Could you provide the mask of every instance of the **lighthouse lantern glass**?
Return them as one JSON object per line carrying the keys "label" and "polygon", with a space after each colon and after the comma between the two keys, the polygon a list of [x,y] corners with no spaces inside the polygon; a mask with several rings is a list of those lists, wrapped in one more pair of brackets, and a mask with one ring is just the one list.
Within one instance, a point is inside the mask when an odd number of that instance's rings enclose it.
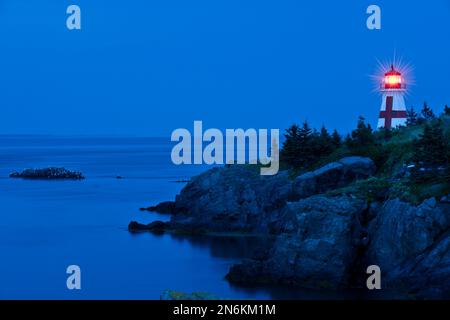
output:
{"label": "lighthouse lantern glass", "polygon": [[398,89],[402,88],[402,78],[401,73],[395,70],[394,66],[392,66],[390,71],[385,74],[384,80],[384,84],[386,89]]}
{"label": "lighthouse lantern glass", "polygon": [[385,82],[387,85],[395,87],[396,86],[401,85],[402,81],[401,76],[397,75],[390,75],[385,77]]}

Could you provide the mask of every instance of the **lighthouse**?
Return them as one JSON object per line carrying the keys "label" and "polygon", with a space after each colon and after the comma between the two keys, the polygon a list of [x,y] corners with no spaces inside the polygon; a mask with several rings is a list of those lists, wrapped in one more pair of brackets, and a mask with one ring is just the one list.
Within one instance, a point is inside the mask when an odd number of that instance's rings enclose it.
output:
{"label": "lighthouse", "polygon": [[406,119],[407,117],[404,96],[406,89],[401,73],[395,69],[393,65],[392,65],[390,70],[385,73],[381,86],[382,100],[378,123],[378,128],[385,128],[390,129],[406,125]]}

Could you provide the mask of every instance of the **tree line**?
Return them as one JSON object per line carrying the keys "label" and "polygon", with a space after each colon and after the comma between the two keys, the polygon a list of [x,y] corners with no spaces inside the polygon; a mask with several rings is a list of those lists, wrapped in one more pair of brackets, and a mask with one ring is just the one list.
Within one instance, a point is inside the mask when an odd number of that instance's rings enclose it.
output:
{"label": "tree line", "polygon": [[[370,157],[378,164],[382,163],[387,156],[382,144],[389,140],[405,128],[393,129],[384,128],[376,131],[367,123],[363,117],[359,117],[356,128],[343,138],[335,129],[331,134],[324,125],[319,131],[312,128],[306,120],[301,126],[295,124],[291,125],[284,133],[285,138],[280,155],[281,161],[284,167],[300,170],[309,169],[318,163],[329,158],[334,153],[338,154],[366,156]],[[413,173],[416,177],[423,177],[435,175],[437,170],[449,171],[450,155],[450,145],[449,138],[444,131],[443,118],[450,116],[450,108],[446,105],[443,112],[443,117],[437,117],[426,102],[418,115],[412,107],[407,110],[407,127],[423,126],[423,131],[418,137],[412,140],[412,164],[414,168]]]}

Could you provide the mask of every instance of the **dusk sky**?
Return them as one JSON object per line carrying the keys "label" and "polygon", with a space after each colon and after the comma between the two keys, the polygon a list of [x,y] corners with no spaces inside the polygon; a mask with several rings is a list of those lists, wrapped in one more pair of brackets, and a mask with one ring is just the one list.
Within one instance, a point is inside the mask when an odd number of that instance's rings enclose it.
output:
{"label": "dusk sky", "polygon": [[[95,0],[0,0],[0,134],[55,134],[167,136],[176,128],[192,128],[194,120],[202,120],[205,128],[285,128],[294,122],[300,123],[306,119],[315,127],[326,126],[344,133],[353,128],[359,115],[363,115],[375,126],[382,98],[376,93],[370,75],[377,71],[377,60],[386,61],[396,56],[413,65],[416,85],[410,90],[406,103],[419,109],[425,100],[438,113],[450,102],[450,0],[417,1],[397,0],[308,1],[176,0],[131,0],[127,1]],[[69,31],[66,27],[66,7],[71,4],[80,5],[82,12],[82,30]],[[382,8],[382,29],[370,31],[366,26],[366,8],[372,3]]]}

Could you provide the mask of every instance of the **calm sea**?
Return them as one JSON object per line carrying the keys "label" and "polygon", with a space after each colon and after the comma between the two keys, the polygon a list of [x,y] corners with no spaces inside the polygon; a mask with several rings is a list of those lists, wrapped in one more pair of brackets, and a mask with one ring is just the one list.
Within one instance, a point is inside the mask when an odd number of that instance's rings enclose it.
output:
{"label": "calm sea", "polygon": [[[178,182],[204,171],[205,167],[172,165],[170,158],[171,145],[169,141],[157,138],[104,138],[37,136],[0,136],[0,299],[158,299],[164,290],[169,289],[186,292],[201,291],[208,292],[224,298],[257,299],[295,297],[298,293],[279,288],[243,288],[230,285],[224,278],[230,265],[250,255],[255,244],[256,239],[212,237],[183,237],[170,235],[130,234],[127,230],[128,223],[133,220],[147,223],[157,219],[168,219],[168,217],[139,211],[140,207],[152,205],[164,200],[173,200],[184,184]],[[7,178],[10,172],[35,167],[59,166],[83,172],[88,179],[81,181],[33,181]],[[66,287],[66,267],[73,264],[81,266],[82,290],[70,292]]]}

